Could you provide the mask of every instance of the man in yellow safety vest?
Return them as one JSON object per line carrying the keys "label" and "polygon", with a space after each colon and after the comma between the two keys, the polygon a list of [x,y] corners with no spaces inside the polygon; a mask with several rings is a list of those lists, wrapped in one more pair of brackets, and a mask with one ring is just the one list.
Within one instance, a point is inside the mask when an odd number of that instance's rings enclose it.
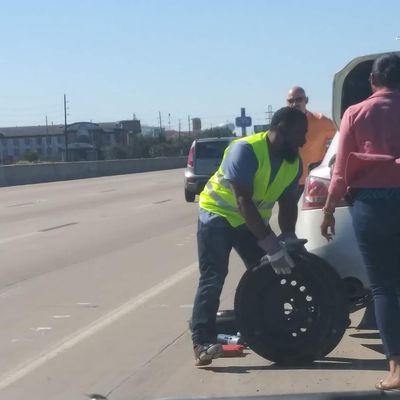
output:
{"label": "man in yellow safety vest", "polygon": [[[192,320],[192,336],[196,366],[202,366],[210,364],[212,360],[222,355],[222,345],[217,343],[216,320],[220,296],[228,269],[229,255],[233,247],[242,259],[248,269],[253,267],[261,262],[270,264],[276,274],[290,274],[294,264],[282,243],[296,238],[295,229],[297,218],[297,186],[302,173],[302,165],[298,153],[300,147],[304,145],[307,128],[307,119],[304,113],[294,108],[284,107],[274,114],[269,131],[238,139],[232,142],[226,150],[221,164],[217,172],[211,177],[200,196],[198,230],[197,235],[200,277],[194,304]],[[279,223],[281,234],[278,238],[268,225],[275,201],[279,203]]]}

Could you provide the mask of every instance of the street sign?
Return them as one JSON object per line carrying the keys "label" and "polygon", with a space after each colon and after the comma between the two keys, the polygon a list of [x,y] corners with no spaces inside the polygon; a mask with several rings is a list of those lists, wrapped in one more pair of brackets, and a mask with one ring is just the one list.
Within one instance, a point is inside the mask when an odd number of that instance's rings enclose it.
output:
{"label": "street sign", "polygon": [[242,130],[242,136],[246,136],[246,128],[251,126],[252,124],[252,120],[250,116],[246,116],[245,112],[245,108],[241,108],[241,115],[235,119],[235,123],[236,127],[240,127]]}
{"label": "street sign", "polygon": [[235,122],[236,126],[242,128],[249,127],[252,125],[252,121],[251,117],[247,116],[243,117],[237,117],[235,120]]}

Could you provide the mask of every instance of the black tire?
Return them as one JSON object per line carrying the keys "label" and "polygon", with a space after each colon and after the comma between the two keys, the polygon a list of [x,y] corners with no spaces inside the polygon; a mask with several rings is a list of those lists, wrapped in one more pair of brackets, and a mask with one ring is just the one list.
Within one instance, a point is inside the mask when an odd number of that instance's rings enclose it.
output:
{"label": "black tire", "polygon": [[296,266],[291,275],[284,277],[275,275],[270,266],[259,266],[245,273],[239,283],[235,297],[235,310],[238,329],[241,333],[244,340],[252,350],[261,356],[277,363],[290,364],[306,363],[323,357],[337,345],[343,336],[346,326],[348,314],[347,301],[338,301],[343,292],[340,279],[334,270],[316,256],[301,252],[293,255]]}
{"label": "black tire", "polygon": [[189,192],[186,188],[185,190],[185,200],[188,202],[193,202],[195,201],[195,197],[196,197],[195,193]]}
{"label": "black tire", "polygon": [[236,322],[236,318],[234,310],[219,310],[216,317],[216,330],[217,334],[237,335],[238,330]]}
{"label": "black tire", "polygon": [[334,299],[335,308],[332,310],[331,319],[331,325],[328,331],[325,343],[320,351],[320,357],[324,357],[333,351],[340,342],[349,324],[350,305],[345,285],[343,281],[338,274],[329,263],[317,256],[311,253],[307,253],[306,261],[311,262],[316,272],[320,273],[324,280],[324,284],[329,285],[330,289],[329,290],[335,298]]}

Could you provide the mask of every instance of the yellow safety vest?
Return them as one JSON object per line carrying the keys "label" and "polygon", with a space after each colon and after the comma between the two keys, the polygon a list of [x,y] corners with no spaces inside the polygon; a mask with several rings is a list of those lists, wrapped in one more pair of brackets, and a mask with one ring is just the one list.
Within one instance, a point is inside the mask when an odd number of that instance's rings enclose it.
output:
{"label": "yellow safety vest", "polygon": [[[273,181],[270,182],[271,167],[268,142],[267,140],[268,132],[262,132],[254,135],[235,140],[233,143],[240,141],[250,144],[258,161],[258,168],[255,174],[253,184],[253,192],[252,199],[262,218],[267,221],[271,216],[274,204],[279,198],[287,187],[292,183],[298,174],[300,165],[298,156],[292,164],[284,159]],[[230,150],[232,143],[225,151],[220,167],[215,174],[211,177],[200,195],[199,206],[203,209],[219,215],[223,217],[229,222],[232,227],[237,227],[245,223],[245,221],[238,208],[235,196],[230,185],[229,181],[224,178],[224,172],[222,168],[222,164]]]}

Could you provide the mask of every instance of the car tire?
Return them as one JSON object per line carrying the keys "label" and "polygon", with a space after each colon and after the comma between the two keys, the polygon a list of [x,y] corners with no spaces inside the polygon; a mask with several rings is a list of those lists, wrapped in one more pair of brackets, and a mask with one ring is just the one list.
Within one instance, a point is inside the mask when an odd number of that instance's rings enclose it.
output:
{"label": "car tire", "polygon": [[340,341],[346,329],[348,316],[348,305],[346,301],[338,301],[342,293],[341,282],[335,271],[318,257],[306,252],[291,254],[297,266],[289,276],[279,276],[275,274],[270,266],[258,266],[244,274],[239,283],[235,296],[235,310],[237,326],[244,340],[254,352],[263,357],[276,363],[293,365],[308,363],[323,357],[333,349]]}
{"label": "car tire", "polygon": [[216,330],[217,334],[236,335],[238,331],[236,320],[235,311],[233,310],[220,310],[217,312],[216,321]]}
{"label": "car tire", "polygon": [[186,188],[185,190],[185,200],[188,202],[193,202],[195,201],[195,197],[196,197],[195,193],[189,192]]}
{"label": "car tire", "polygon": [[349,326],[350,304],[349,302],[345,285],[343,281],[331,265],[319,257],[311,253],[307,253],[307,259],[309,260],[314,259],[313,267],[323,276],[326,284],[329,284],[332,295],[335,296],[334,302],[336,306],[332,311],[331,318],[331,326],[328,332],[324,346],[320,349],[320,356],[323,357],[332,352],[340,342],[346,330]]}

